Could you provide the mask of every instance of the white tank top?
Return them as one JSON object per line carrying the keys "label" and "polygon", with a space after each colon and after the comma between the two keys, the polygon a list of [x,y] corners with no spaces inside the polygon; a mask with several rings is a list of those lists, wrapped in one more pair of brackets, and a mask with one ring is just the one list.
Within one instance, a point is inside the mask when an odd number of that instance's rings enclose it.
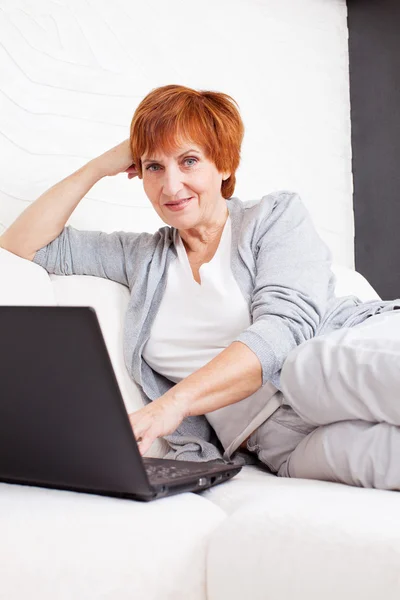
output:
{"label": "white tank top", "polygon": [[186,251],[178,231],[174,240],[178,255],[178,259],[172,262],[168,271],[166,287],[160,307],[152,325],[149,339],[143,349],[143,357],[153,369],[176,383],[180,381],[209,362],[231,343],[239,334],[251,324],[248,306],[232,274],[230,264],[231,242],[231,224],[229,216],[223,230],[218,248],[212,260],[200,266],[201,284],[197,283],[194,279]]}
{"label": "white tank top", "polygon": [[[177,250],[178,258],[170,264],[167,276],[166,288],[157,314],[153,322],[149,338],[144,346],[142,354],[144,359],[154,370],[177,383],[206,364],[232,343],[235,338],[252,323],[247,303],[233,275],[231,268],[231,219],[228,215],[217,250],[211,261],[202,265],[199,270],[201,285],[195,281],[184,245],[178,231],[175,230],[174,242]],[[225,448],[239,445],[242,431],[249,435],[249,423],[244,421],[238,406],[241,402],[207,414],[206,415]],[[277,390],[271,384],[267,384],[269,394],[257,403],[256,415],[246,412],[255,425],[254,430],[266,417],[266,400]],[[267,417],[277,408],[277,404],[268,411]],[[223,414],[223,427],[218,426]],[[266,385],[248,399],[264,390]],[[263,405],[263,417],[259,412]]]}

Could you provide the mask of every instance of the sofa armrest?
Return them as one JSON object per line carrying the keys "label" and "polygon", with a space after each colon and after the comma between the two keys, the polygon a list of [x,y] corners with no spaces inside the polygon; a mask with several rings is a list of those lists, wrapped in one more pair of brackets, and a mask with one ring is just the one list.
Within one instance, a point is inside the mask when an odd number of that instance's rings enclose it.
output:
{"label": "sofa armrest", "polygon": [[52,284],[48,274],[42,267],[18,256],[0,247],[0,305],[55,305],[56,301]]}

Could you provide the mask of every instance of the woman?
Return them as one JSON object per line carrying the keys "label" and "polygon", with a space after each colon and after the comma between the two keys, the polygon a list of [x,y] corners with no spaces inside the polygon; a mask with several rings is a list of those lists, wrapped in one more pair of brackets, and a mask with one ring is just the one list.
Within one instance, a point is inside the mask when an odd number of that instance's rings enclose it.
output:
{"label": "woman", "polygon": [[[335,298],[330,251],[317,234],[307,210],[296,194],[283,191],[246,204],[233,196],[244,128],[234,100],[223,93],[197,91],[174,84],[151,91],[138,106],[131,123],[130,139],[109,150],[48,190],[19,216],[0,239],[1,247],[42,265],[49,273],[93,275],[112,279],[129,287],[131,294],[124,332],[124,353],[127,369],[141,390],[146,406],[129,416],[143,455],[161,435],[170,443],[169,459],[209,460],[223,457],[240,461],[240,448],[249,450],[278,475],[324,479],[371,487],[400,489],[400,468],[394,463],[400,449],[400,408],[395,392],[400,355],[400,342],[389,337],[400,327],[400,300],[362,302],[354,296]],[[64,225],[79,202],[98,179],[123,172],[140,178],[152,206],[166,224],[154,234],[144,233],[79,231]]]}

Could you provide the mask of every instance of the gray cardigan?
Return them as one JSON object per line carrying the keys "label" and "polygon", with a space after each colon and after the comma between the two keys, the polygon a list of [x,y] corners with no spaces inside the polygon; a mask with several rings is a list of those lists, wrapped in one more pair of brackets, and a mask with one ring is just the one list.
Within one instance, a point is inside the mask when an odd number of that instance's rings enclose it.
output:
{"label": "gray cardigan", "polygon": [[[236,197],[227,201],[232,228],[231,266],[233,274],[248,304],[252,324],[235,339],[247,345],[259,358],[262,368],[262,385],[271,382],[279,391],[281,368],[289,352],[304,341],[343,326],[348,321],[354,324],[362,320],[367,308],[356,296],[336,297],[334,293],[335,277],[331,269],[331,252],[316,232],[310,214],[297,194],[281,190],[245,204]],[[139,387],[145,404],[163,394],[175,384],[152,369],[142,357],[142,350],[150,334],[151,327],[161,302],[166,283],[169,264],[178,257],[173,241],[173,227],[165,226],[153,233],[81,231],[67,225],[58,237],[36,253],[33,260],[51,273],[59,275],[90,275],[106,278],[128,286],[131,295],[124,326],[124,359],[129,373]],[[175,432],[165,437],[171,447],[167,457],[185,460],[202,461],[222,458],[221,446],[212,428],[204,416],[186,418]]]}

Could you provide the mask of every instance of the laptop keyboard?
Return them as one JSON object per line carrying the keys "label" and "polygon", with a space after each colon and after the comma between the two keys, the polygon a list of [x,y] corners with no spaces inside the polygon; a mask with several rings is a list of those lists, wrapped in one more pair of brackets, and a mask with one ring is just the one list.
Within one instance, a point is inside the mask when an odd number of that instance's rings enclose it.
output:
{"label": "laptop keyboard", "polygon": [[[185,467],[181,467],[169,466],[168,467],[151,465],[147,465],[145,468],[149,479],[174,479],[174,478],[192,474],[196,471]],[[200,472],[204,472],[204,468]]]}
{"label": "laptop keyboard", "polygon": [[187,462],[187,464],[178,464],[185,461],[176,461],[161,459],[150,459],[144,458],[143,463],[148,477],[151,481],[170,480],[187,476],[194,476],[198,474],[204,475],[214,471],[212,467],[216,467],[215,471],[219,472],[224,465],[223,461],[218,460],[198,463],[191,462]]}

